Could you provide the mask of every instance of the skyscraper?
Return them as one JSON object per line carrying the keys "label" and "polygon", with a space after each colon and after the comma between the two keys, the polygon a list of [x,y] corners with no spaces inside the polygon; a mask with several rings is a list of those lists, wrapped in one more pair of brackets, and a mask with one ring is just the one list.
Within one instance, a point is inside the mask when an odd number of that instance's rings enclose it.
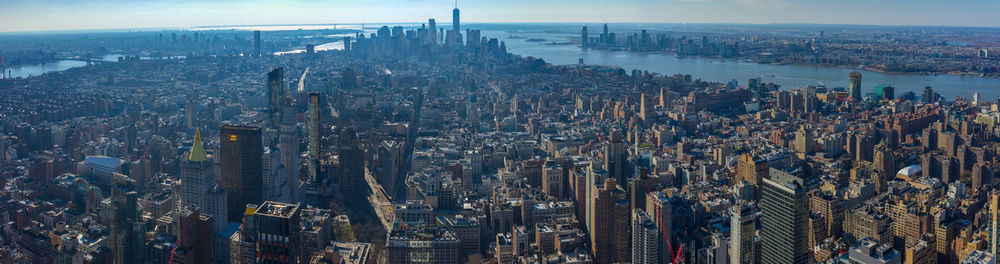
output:
{"label": "skyscraper", "polygon": [[207,215],[201,214],[197,207],[183,208],[177,215],[177,241],[176,250],[172,250],[171,257],[174,263],[211,263],[213,260],[213,234],[215,233],[212,227],[213,218]]}
{"label": "skyscraper", "polygon": [[338,138],[339,158],[338,175],[340,183],[341,191],[347,200],[348,205],[363,202],[364,198],[361,187],[364,181],[364,152],[359,145],[357,133],[353,128],[348,127],[342,129]]}
{"label": "skyscraper", "polygon": [[261,31],[259,30],[255,30],[254,33],[254,39],[253,48],[251,56],[258,57],[262,56],[261,55]]}
{"label": "skyscraper", "polygon": [[849,74],[850,81],[849,86],[849,97],[856,101],[861,101],[861,85],[862,75],[858,72],[854,71]]}
{"label": "skyscraper", "polygon": [[654,110],[653,100],[652,96],[648,96],[642,92],[640,100],[640,118],[647,123],[651,123],[656,116]]}
{"label": "skyscraper", "polygon": [[672,206],[669,198],[664,191],[655,191],[647,194],[646,199],[645,211],[650,218],[654,221],[662,235],[660,242],[660,254],[659,259],[665,262],[669,262],[671,259],[671,253],[667,246],[671,238],[672,224],[671,220],[672,214]]}
{"label": "skyscraper", "polygon": [[429,38],[427,42],[431,44],[437,44],[438,42],[438,33],[435,19],[432,18],[428,20],[428,38]]}
{"label": "skyscraper", "polygon": [[299,209],[300,205],[268,201],[255,208],[247,207],[246,214],[247,219],[244,223],[250,231],[256,245],[257,263],[298,263],[300,243],[299,239],[301,214]]}
{"label": "skyscraper", "polygon": [[601,36],[601,41],[603,44],[607,44],[610,42],[610,38],[608,28],[608,26],[606,22],[603,26],[603,32]]}
{"label": "skyscraper", "polygon": [[286,100],[283,118],[280,128],[279,140],[278,147],[281,152],[281,161],[286,171],[285,176],[287,179],[287,194],[293,199],[298,198],[296,191],[299,185],[299,171],[300,165],[299,158],[300,154],[299,143],[299,136],[295,111],[290,102],[290,100]]}
{"label": "skyscraper", "polygon": [[318,179],[319,167],[318,161],[319,157],[319,143],[320,137],[319,133],[320,121],[320,115],[321,111],[320,106],[320,93],[309,93],[308,110],[308,122],[307,120],[308,142],[307,148],[308,154],[308,181],[315,184]]}
{"label": "skyscraper", "polygon": [[[224,230],[228,224],[227,192],[221,188],[216,170],[216,165],[207,154],[204,148],[199,129],[196,129],[195,137],[187,158],[181,161],[181,186],[179,207],[175,211],[182,217],[188,214],[187,209],[194,208],[198,210],[199,214],[210,217],[211,230]],[[212,236],[213,240],[207,244],[198,244],[198,246],[212,246],[217,261],[229,262],[227,252],[228,237],[220,236]]]}
{"label": "skyscraper", "polygon": [[617,184],[613,177],[605,180],[602,187],[596,191],[594,199],[594,231],[591,236],[592,245],[594,254],[595,263],[608,263],[627,262],[629,259],[629,206],[624,192]]}
{"label": "skyscraper", "polygon": [[581,46],[583,47],[587,47],[588,45],[589,36],[588,35],[588,28],[587,26],[583,26],[581,30]]}
{"label": "skyscraper", "polygon": [[455,8],[453,10],[453,29],[455,33],[456,34],[460,33],[460,11],[458,7],[457,6],[457,0],[456,0],[455,4]]}
{"label": "skyscraper", "polygon": [[202,204],[204,196],[214,184],[214,165],[210,160],[204,148],[199,130],[196,129],[194,140],[188,155],[186,159],[181,162],[181,183],[180,203],[179,210],[193,206],[205,210],[206,206]]}
{"label": "skyscraper", "polygon": [[762,238],[763,242],[762,249],[762,264],[792,264],[807,263],[811,260],[807,240],[809,210],[806,192],[801,179],[787,174],[782,174],[763,179],[761,205],[763,214],[762,223]]}
{"label": "skyscraper", "polygon": [[795,151],[801,154],[800,158],[812,153],[814,149],[814,146],[812,134],[808,131],[804,125],[796,132],[795,141]]}
{"label": "skyscraper", "polygon": [[604,164],[604,168],[607,172],[609,178],[613,178],[620,182],[627,182],[628,163],[628,159],[626,151],[626,146],[622,138],[622,134],[617,131],[612,131],[609,135],[610,138],[608,143],[604,147],[604,153],[605,157]]}
{"label": "skyscraper", "polygon": [[735,205],[729,210],[731,222],[730,231],[731,233],[729,247],[730,264],[752,264],[756,263],[755,236],[755,226],[754,221],[755,213],[752,206],[744,205]]}
{"label": "skyscraper", "polygon": [[660,255],[660,231],[654,221],[642,210],[637,209],[632,212],[632,246],[631,263],[636,264],[661,264]]}
{"label": "skyscraper", "polygon": [[228,218],[234,220],[242,219],[247,204],[260,204],[263,200],[263,171],[262,164],[263,152],[261,128],[255,126],[233,125],[223,125],[220,129],[220,173],[221,186],[227,192],[228,212]]}
{"label": "skyscraper", "polygon": [[185,108],[186,126],[189,128],[196,128],[198,125],[198,112],[199,106],[198,101],[193,98],[189,98],[188,102],[186,103]]}
{"label": "skyscraper", "polygon": [[990,230],[990,246],[989,250],[995,257],[1000,249],[1000,242],[998,236],[1000,236],[1000,231],[997,230],[1000,229],[1000,219],[997,218],[1000,217],[1000,192],[994,190],[989,196],[990,198],[989,202]]}
{"label": "skyscraper", "polygon": [[282,156],[279,149],[270,147],[264,147],[264,153],[262,159],[263,179],[262,177],[263,191],[263,200],[288,202],[287,190],[288,192],[287,181],[285,173],[287,172],[281,162]]}
{"label": "skyscraper", "polygon": [[127,176],[116,172],[113,174],[111,196],[112,209],[111,216],[111,228],[110,241],[113,257],[113,263],[119,264],[130,263],[143,263],[142,245],[145,240],[143,224],[140,220],[140,211],[138,205],[138,194],[135,190],[136,186],[136,182]]}
{"label": "skyscraper", "polygon": [[[283,112],[285,105],[284,101],[288,95],[285,90],[283,78],[283,67],[272,69],[267,75],[268,117],[268,128],[277,130],[283,119]],[[276,142],[268,142],[269,145]]]}

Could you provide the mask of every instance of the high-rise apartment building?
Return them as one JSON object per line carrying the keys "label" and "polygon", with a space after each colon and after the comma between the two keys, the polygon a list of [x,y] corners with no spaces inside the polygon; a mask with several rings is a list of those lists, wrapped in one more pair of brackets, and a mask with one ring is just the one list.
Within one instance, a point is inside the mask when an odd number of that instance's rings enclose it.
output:
{"label": "high-rise apartment building", "polygon": [[596,191],[594,201],[594,232],[591,234],[595,263],[610,263],[625,262],[629,261],[629,229],[630,225],[629,220],[629,208],[625,193],[617,184],[614,179],[608,178],[604,182],[602,187]]}
{"label": "high-rise apartment building", "polygon": [[763,179],[768,177],[769,173],[769,165],[767,161],[763,159],[758,159],[749,154],[742,154],[737,165],[737,179],[746,181],[752,185],[757,186],[761,185]]}
{"label": "high-rise apartment building", "polygon": [[631,263],[636,264],[661,264],[660,255],[661,257],[660,249],[661,233],[658,227],[652,219],[641,209],[632,210],[632,238]]}
{"label": "high-rise apartment building", "polygon": [[752,205],[735,205],[729,210],[731,222],[730,229],[729,258],[731,264],[755,264],[757,257],[755,247],[755,211]]}
{"label": "high-rise apartment building", "polygon": [[319,165],[320,124],[320,116],[321,112],[320,105],[321,94],[313,92],[309,94],[308,101],[308,113],[307,125],[308,143],[307,147],[308,155],[308,181],[314,185],[318,181]]}

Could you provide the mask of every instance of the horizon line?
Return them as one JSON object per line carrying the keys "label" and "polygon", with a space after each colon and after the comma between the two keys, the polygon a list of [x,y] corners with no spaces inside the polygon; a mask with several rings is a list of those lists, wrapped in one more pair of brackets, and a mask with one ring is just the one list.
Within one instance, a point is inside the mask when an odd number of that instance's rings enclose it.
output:
{"label": "horizon line", "polygon": [[[168,31],[187,31],[193,29],[201,29],[205,31],[226,30],[245,31],[237,29],[212,29],[204,30],[205,28],[228,27],[283,26],[328,26],[351,25],[379,25],[377,26],[427,24],[423,22],[370,22],[358,23],[354,22],[342,23],[302,23],[268,24],[217,25],[183,26],[148,27],[126,28],[91,28],[69,29],[24,30],[0,31],[0,35],[7,35],[26,34],[33,35],[50,33],[55,34],[90,33],[126,33]],[[804,25],[827,26],[858,26],[881,27],[925,27],[960,28],[1000,29],[1000,26],[966,25],[957,25],[909,24],[867,24],[811,23],[807,22],[789,23],[763,23],[741,22],[593,22],[493,22],[489,21],[483,22],[461,22],[466,25],[485,24],[562,24],[567,25],[578,24],[582,25],[589,24],[639,24],[662,25],[674,24],[679,25],[758,25],[762,26],[771,25]],[[441,25],[451,25],[451,21],[437,24]],[[277,31],[290,31],[288,30],[273,30]],[[312,31],[321,29],[308,29]]]}

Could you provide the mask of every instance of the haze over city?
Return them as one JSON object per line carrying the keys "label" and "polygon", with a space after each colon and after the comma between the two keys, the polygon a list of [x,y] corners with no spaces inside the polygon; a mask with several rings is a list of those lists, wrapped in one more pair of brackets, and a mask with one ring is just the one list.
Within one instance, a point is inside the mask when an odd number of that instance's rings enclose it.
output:
{"label": "haze over city", "polygon": [[[1000,8],[1000,2],[988,0],[941,1],[937,0],[797,0],[633,0],[615,1],[605,0],[487,1],[459,1],[468,22],[501,22],[568,23],[591,22],[648,23],[752,23],[756,24],[785,23],[892,25],[936,25],[990,27],[1000,25],[1000,18],[993,13]],[[386,23],[420,22],[428,17],[439,17],[442,23],[449,23],[449,9],[455,5],[453,1],[441,0],[320,1],[316,0],[265,1],[209,0],[204,1],[184,0],[177,1],[155,0],[146,1],[128,0],[7,0],[0,7],[0,15],[7,22],[0,24],[0,32],[23,31],[154,28],[184,28],[198,26],[284,24]]]}
{"label": "haze over city", "polygon": [[0,13],[0,264],[173,264],[178,263],[439,264],[996,264],[1000,251],[1000,32],[997,1],[809,0],[453,1],[189,0],[5,0]]}

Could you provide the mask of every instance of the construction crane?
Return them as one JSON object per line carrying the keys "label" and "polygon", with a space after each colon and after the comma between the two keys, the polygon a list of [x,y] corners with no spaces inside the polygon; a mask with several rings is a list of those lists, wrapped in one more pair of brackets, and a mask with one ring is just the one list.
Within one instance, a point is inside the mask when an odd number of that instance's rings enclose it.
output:
{"label": "construction crane", "polygon": [[[663,216],[657,218],[657,224],[660,228],[666,242],[668,255],[672,260],[674,264],[678,264],[680,260],[684,260],[683,251],[683,243],[679,246],[676,254],[677,258],[674,258],[675,254],[673,252],[673,248],[671,244],[671,240],[668,231],[665,226],[663,222]],[[652,193],[651,189],[647,183],[645,186],[647,190],[647,193]]]}

